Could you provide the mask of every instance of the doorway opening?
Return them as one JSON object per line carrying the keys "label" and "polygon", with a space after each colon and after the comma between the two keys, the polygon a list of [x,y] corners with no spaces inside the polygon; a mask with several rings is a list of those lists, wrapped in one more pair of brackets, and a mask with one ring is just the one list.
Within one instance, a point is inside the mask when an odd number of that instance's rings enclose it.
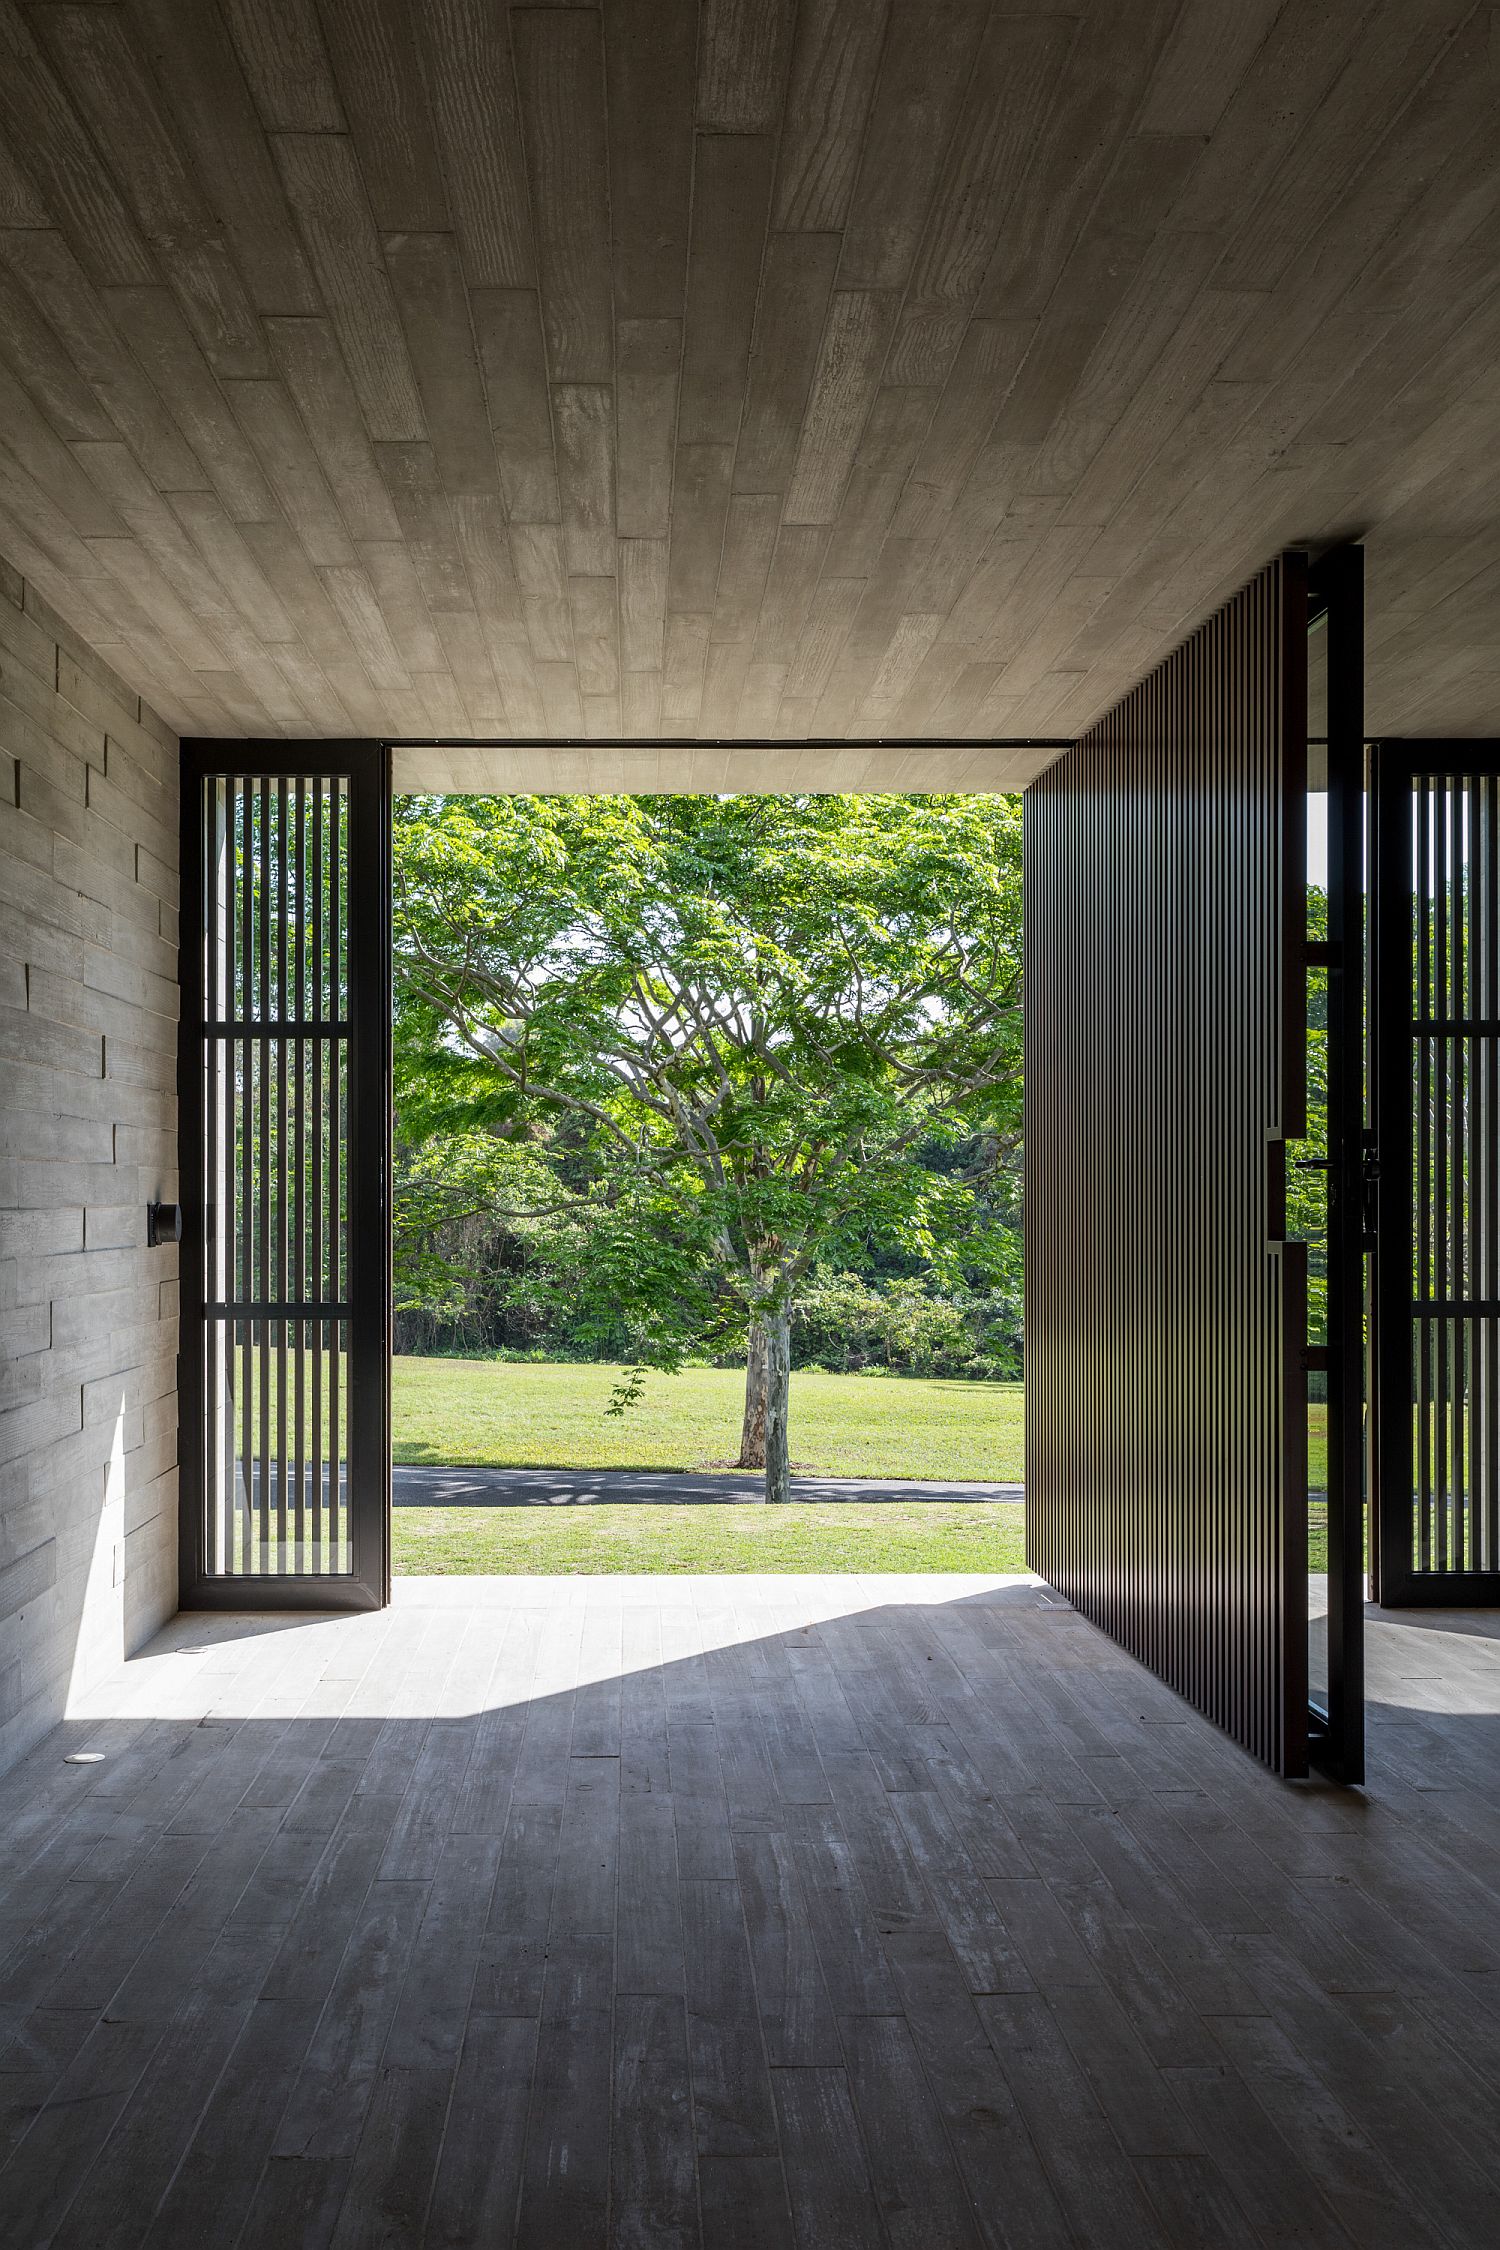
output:
{"label": "doorway opening", "polygon": [[397,1573],[1023,1569],[1020,1183],[1021,827],[1019,799],[1003,795],[699,793],[399,796],[394,803],[394,1567]]}
{"label": "doorway opening", "polygon": [[[934,1486],[1011,1483],[987,1412],[1021,1371],[1014,1162],[1020,1146],[1021,827],[1013,799],[976,793],[432,796],[397,808],[404,1022],[392,1020],[392,758],[387,744],[185,746],[184,891],[195,947],[184,986],[184,1606],[381,1606],[391,1586],[392,1205],[404,1195],[400,1311],[439,1389],[460,1353],[502,1390],[507,1456],[452,1430],[486,1418],[432,1387],[399,1438],[403,1470],[509,1476],[514,1518],[563,1524],[621,1501],[598,1488],[611,1475],[714,1480],[718,1514],[784,1540],[793,1504],[828,1504],[841,1545],[791,1568],[877,1567],[871,1532],[836,1485],[923,1487],[921,1535],[933,1568]],[[1259,713],[1275,708],[1250,857],[1205,796],[1201,836],[1259,884],[1256,923],[1223,885],[1160,890],[1151,917],[1196,900],[1224,941],[1274,927],[1272,954],[1247,950],[1248,1028],[1277,1123],[1230,1111],[1250,1266],[1280,1272],[1257,1433],[1276,1454],[1268,1486],[1246,1486],[1281,1766],[1358,1773],[1367,1490],[1388,1503],[1369,1557],[1390,1599],[1492,1591],[1490,1190],[1485,1119],[1492,1089],[1493,797],[1489,748],[1367,745],[1361,727],[1358,556],[1343,549],[1317,566],[1284,556],[1176,660],[1169,747],[1152,733],[1153,683],[1131,704],[1146,731],[1124,751],[1167,765],[1192,743],[1198,658],[1245,669],[1238,624],[1252,625]],[[1062,1478],[1033,1417],[1031,1558],[1053,1582],[1118,1560],[1114,1519],[1085,1524],[1077,1483],[1114,1461],[1140,1324],[1100,1330],[1119,1362],[1101,1389],[1069,1242],[1096,1243],[1060,1187],[1071,1145],[1110,1224],[1120,1027],[1097,1008],[1119,965],[1106,946],[1080,1040],[1064,1002],[1079,897],[1137,914],[1135,877],[1105,883],[1078,855],[1073,789],[1101,838],[1119,840],[1121,743],[1094,734],[1040,791],[1049,820],[1025,823],[1051,888],[1025,934],[1046,989],[1049,1053],[1029,980],[1031,1058],[1048,1063],[1050,1262],[1053,1405],[1116,1401]],[[1406,1522],[1411,1378],[1398,1302],[1410,1274],[1412,1163],[1373,1165],[1396,1109],[1412,1131],[1412,1040],[1467,1042],[1430,1069],[1450,1091],[1432,1174],[1466,1246],[1436,1317],[1462,1327],[1436,1377],[1455,1488],[1431,1511],[1433,1564]],[[526,1386],[599,1387],[586,1413],[623,1440],[515,1439]],[[1422,790],[1442,799],[1453,876],[1433,879],[1407,832]],[[1185,1238],[1173,1167],[1136,1134],[1165,1242]],[[1215,1601],[1234,1577],[1210,1490],[1193,1532]],[[1170,1067],[1182,1049],[1157,1001],[1202,1003],[1162,952],[1150,1026]],[[911,1406],[921,1385],[948,1386],[956,1459]],[[702,1486],[661,1490],[639,1500],[711,1531]],[[650,1455],[649,1414],[698,1390],[701,1428],[682,1413]],[[1161,1480],[1175,1438],[1154,1391],[1150,1474]],[[1128,1225],[1117,1229],[1121,1286],[1146,1269]],[[1326,691],[1305,655],[1308,615],[1327,643]],[[1376,1207],[1386,1258],[1373,1296],[1366,1261]],[[580,1574],[611,1567],[597,1547],[559,1565]],[[767,1508],[739,1486],[763,1461]],[[421,1502],[479,1510],[451,1489]],[[993,1572],[1003,1549],[964,1556]],[[701,1568],[701,1546],[664,1567]]]}

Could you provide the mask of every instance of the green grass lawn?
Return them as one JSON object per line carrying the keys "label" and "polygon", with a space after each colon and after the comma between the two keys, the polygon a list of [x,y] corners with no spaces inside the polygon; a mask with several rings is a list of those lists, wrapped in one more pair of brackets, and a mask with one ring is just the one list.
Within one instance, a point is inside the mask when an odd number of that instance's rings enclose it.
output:
{"label": "green grass lawn", "polygon": [[[1025,1570],[1023,1507],[1020,1502],[862,1502],[795,1503],[772,1509],[756,1505],[597,1505],[516,1509],[401,1508],[394,1511],[395,1569],[399,1574],[530,1575],[647,1573],[1016,1572]],[[1315,1525],[1309,1568],[1326,1568],[1320,1525]]]}
{"label": "green grass lawn", "polygon": [[608,1504],[546,1508],[399,1508],[394,1512],[395,1570],[403,1574],[508,1575],[885,1571],[998,1573],[1025,1570],[1021,1503],[793,1503],[775,1509],[753,1504]]}
{"label": "green grass lawn", "polygon": [[[394,1362],[394,1456],[396,1463],[642,1469],[690,1471],[731,1465],[738,1454],[744,1383],[737,1369],[690,1368],[675,1376],[649,1375],[642,1400],[619,1419],[604,1412],[620,1369],[607,1365],[504,1362],[399,1356]],[[1022,1388],[1019,1384],[847,1376],[807,1372],[792,1376],[791,1449],[797,1467],[838,1476],[1021,1482],[1023,1474]]]}
{"label": "green grass lawn", "polygon": [[[554,1508],[396,1508],[394,1566],[400,1574],[508,1575],[883,1571],[999,1573],[1024,1570],[1023,1508],[1019,1502],[851,1501],[841,1503],[576,1505]],[[615,1367],[398,1357],[394,1364],[394,1459],[413,1464],[700,1470],[727,1467],[737,1454],[743,1383],[738,1371],[705,1369],[648,1378],[644,1400],[620,1420],[605,1415]],[[1021,1385],[797,1373],[792,1378],[792,1452],[799,1467],[837,1476],[1020,1483],[1024,1471]],[[1325,1568],[1320,1509],[1315,1506],[1309,1568]],[[1321,1470],[1321,1446],[1314,1432],[1314,1471]]]}

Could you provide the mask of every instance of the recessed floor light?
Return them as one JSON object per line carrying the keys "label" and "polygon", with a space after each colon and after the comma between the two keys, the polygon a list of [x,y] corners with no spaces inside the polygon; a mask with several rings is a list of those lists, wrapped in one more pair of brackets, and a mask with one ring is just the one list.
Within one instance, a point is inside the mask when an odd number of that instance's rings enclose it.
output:
{"label": "recessed floor light", "polygon": [[105,1754],[100,1752],[86,1751],[65,1754],[64,1762],[82,1765],[90,1765],[95,1763],[104,1762]]}

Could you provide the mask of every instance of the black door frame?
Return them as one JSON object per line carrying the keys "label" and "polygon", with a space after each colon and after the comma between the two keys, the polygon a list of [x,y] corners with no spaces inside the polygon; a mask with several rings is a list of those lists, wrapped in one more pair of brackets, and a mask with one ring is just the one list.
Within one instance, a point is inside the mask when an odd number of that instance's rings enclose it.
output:
{"label": "black door frame", "polygon": [[[472,738],[448,736],[365,739],[182,738],[180,745],[180,857],[182,945],[179,952],[178,1137],[182,1241],[178,1370],[179,1426],[179,1606],[186,1610],[367,1610],[387,1605],[391,1595],[391,1063],[392,753],[407,747],[597,749],[593,738]],[[205,1065],[207,1053],[204,780],[233,777],[269,780],[342,777],[349,786],[350,864],[347,905],[352,937],[349,960],[351,1198],[349,1208],[349,1464],[354,1567],[349,1573],[228,1573],[209,1569],[207,1508],[212,1484],[204,1346],[211,1305],[206,1290],[209,1211],[205,1194]],[[1064,738],[995,738],[988,746],[958,737],[900,737],[906,749],[1066,748]],[[735,749],[845,747],[813,736],[793,745],[725,737],[719,746]],[[656,736],[655,747],[680,750],[680,740]],[[277,1317],[269,1305],[253,1317]]]}
{"label": "black door frame", "polygon": [[[1414,985],[1416,934],[1413,906],[1413,789],[1422,776],[1500,776],[1500,740],[1496,739],[1385,739],[1373,745],[1373,947],[1372,1006],[1376,1137],[1378,1150],[1376,1323],[1377,1397],[1375,1424],[1377,1509],[1372,1527],[1373,1596],[1382,1607],[1500,1606],[1500,1569],[1418,1568],[1412,1556],[1416,1481],[1414,1406],[1419,1393],[1415,1336],[1418,1217],[1413,1120],[1413,1044],[1421,1029]],[[1491,925],[1484,934],[1493,957],[1498,870],[1492,870],[1488,896]],[[1492,1148],[1486,1158],[1492,1198],[1500,1184],[1500,1159]],[[1456,1299],[1461,1314],[1496,1319],[1494,1310]]]}
{"label": "black door frame", "polygon": [[1364,657],[1364,553],[1359,545],[1345,545],[1322,556],[1309,573],[1309,622],[1319,624],[1326,638],[1329,927],[1326,945],[1306,944],[1306,963],[1327,969],[1327,1346],[1307,1353],[1308,1372],[1323,1367],[1327,1380],[1327,1708],[1309,1702],[1310,1763],[1340,1782],[1359,1783],[1364,1775],[1365,1407],[1367,1386],[1365,1245],[1366,943],[1364,860],[1366,769],[1363,703]]}
{"label": "black door frame", "polygon": [[[181,1602],[185,1608],[381,1606],[390,1596],[390,1345],[391,751],[406,744],[388,740],[289,742],[185,740],[182,745],[183,927],[197,939],[184,947],[179,1079],[184,1239],[180,1373],[184,1443],[181,1467]],[[355,1549],[352,1573],[312,1577],[212,1574],[205,1566],[205,1505],[207,1490],[202,1338],[206,1309],[203,1243],[204,883],[202,781],[229,775],[346,776],[350,791],[349,919],[361,936],[350,952],[350,1137],[355,1156],[351,1202],[350,1353],[362,1376],[351,1392],[350,1461]],[[1329,631],[1330,901],[1330,1335],[1347,1341],[1329,1352],[1329,1713],[1312,1713],[1313,1761],[1346,1780],[1360,1777],[1362,1748],[1362,1376],[1349,1337],[1362,1332],[1365,1140],[1362,1115],[1363,901],[1362,551],[1346,547],[1323,557],[1310,574],[1311,612],[1326,611]]]}
{"label": "black door frame", "polygon": [[[181,745],[181,852],[182,930],[178,1086],[182,1234],[179,1374],[179,1598],[182,1609],[370,1610],[390,1601],[390,1382],[391,1308],[390,1223],[391,890],[390,755],[384,742],[184,739]],[[210,1042],[219,1036],[208,1013],[205,781],[233,777],[279,780],[342,779],[348,786],[347,958],[348,962],[347,1297],[338,1315],[348,1321],[348,1490],[352,1567],[349,1572],[231,1573],[209,1568],[207,1511],[213,1490],[204,1346],[213,1312],[207,1294],[209,1228],[213,1221],[206,1184],[205,1071]],[[296,1318],[269,1302],[244,1309],[242,1317]]]}

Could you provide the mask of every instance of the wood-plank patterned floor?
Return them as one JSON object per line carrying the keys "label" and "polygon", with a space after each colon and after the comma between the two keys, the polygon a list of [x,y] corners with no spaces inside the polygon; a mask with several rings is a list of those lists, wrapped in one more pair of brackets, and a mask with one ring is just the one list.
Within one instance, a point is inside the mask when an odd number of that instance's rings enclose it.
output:
{"label": "wood-plank patterned floor", "polygon": [[26,2249],[403,2244],[841,2250],[1180,2245],[1492,2245],[1500,2198],[1500,1619],[1413,1615],[1372,1624],[1374,1778],[1364,1794],[1276,1783],[1034,1582],[953,1578],[406,1581],[385,1616],[337,1620],[179,1619],[0,1787],[0,2241]]}

